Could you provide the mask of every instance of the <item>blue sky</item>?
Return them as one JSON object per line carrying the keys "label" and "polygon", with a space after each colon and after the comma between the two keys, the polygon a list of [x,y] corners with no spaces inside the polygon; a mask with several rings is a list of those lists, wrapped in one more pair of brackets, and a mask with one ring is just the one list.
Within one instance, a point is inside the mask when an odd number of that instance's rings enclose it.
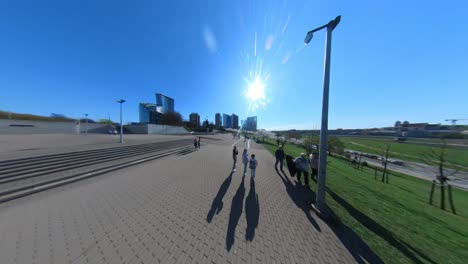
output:
{"label": "blue sky", "polygon": [[[325,32],[317,32],[309,45],[303,46],[306,31],[326,23],[339,14],[343,19],[333,33],[329,128],[357,128],[390,126],[396,121],[445,123],[446,118],[468,118],[468,42],[467,25],[468,1],[456,1],[273,1],[140,1],[100,0],[40,1],[4,0],[0,2],[0,110],[39,114],[61,113],[71,117],[81,117],[87,112],[92,119],[108,118],[118,120],[118,99],[124,98],[124,122],[138,121],[138,102],[155,102],[155,92],[161,92],[175,98],[175,107],[186,119],[191,112],[198,112],[202,119],[214,120],[215,113],[237,113],[241,119],[257,114],[259,128],[276,129],[311,129],[320,127]],[[252,105],[245,95],[251,72],[264,80],[266,99]]]}

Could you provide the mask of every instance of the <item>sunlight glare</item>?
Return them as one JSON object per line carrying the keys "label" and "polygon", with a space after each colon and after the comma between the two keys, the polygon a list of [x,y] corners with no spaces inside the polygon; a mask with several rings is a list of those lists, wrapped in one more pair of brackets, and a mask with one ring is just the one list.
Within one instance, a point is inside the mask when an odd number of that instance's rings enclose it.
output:
{"label": "sunlight glare", "polygon": [[247,98],[248,98],[252,101],[264,100],[265,98],[264,88],[265,86],[264,85],[259,78],[256,78],[253,82],[249,84],[248,90],[246,94]]}

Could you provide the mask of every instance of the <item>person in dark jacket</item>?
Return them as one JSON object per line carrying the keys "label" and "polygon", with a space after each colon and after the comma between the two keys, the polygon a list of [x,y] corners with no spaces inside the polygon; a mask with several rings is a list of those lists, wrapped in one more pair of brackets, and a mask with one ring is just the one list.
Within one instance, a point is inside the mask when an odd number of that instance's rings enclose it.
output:
{"label": "person in dark jacket", "polygon": [[232,151],[233,161],[233,171],[237,171],[236,170],[235,167],[236,169],[237,160],[238,150],[236,146],[234,146]]}
{"label": "person in dark jacket", "polygon": [[285,155],[285,153],[281,146],[275,151],[276,162],[275,163],[275,169],[278,170],[277,166],[279,162],[280,164],[280,170],[283,171],[283,162]]}
{"label": "person in dark jacket", "polygon": [[288,169],[289,172],[291,177],[295,177],[296,172],[297,172],[293,157],[289,155],[285,155],[285,157]]}

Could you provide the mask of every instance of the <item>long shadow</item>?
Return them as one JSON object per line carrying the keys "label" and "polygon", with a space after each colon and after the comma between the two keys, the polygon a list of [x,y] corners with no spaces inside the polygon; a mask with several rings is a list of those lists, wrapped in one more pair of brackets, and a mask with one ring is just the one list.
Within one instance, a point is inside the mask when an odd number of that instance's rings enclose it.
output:
{"label": "long shadow", "polygon": [[235,239],[235,231],[243,210],[243,203],[245,192],[244,182],[245,180],[245,175],[242,179],[241,183],[234,196],[232,200],[231,211],[229,216],[229,220],[226,238],[226,247],[229,252],[231,249]]}
{"label": "long shadow", "polygon": [[[340,219],[329,210],[332,215],[333,223],[329,224],[330,227],[352,255],[358,263],[384,263],[368,246],[364,241],[347,226],[339,220]],[[284,177],[277,171],[286,187],[288,193],[296,205],[302,209],[311,223],[320,231],[320,229],[317,223],[312,217],[310,213],[310,209],[307,205],[315,199],[308,197],[304,197],[300,193],[303,189],[299,186],[294,186],[283,171]],[[315,196],[314,192],[310,191],[310,195]],[[306,205],[302,202],[306,200]],[[298,189],[296,194],[296,189]]]}
{"label": "long shadow", "polygon": [[324,220],[329,224],[329,226],[336,235],[358,263],[363,264],[371,263],[375,263],[379,264],[384,263],[362,239],[350,228],[341,221],[338,216],[336,216],[332,210],[328,209],[330,217]]}
{"label": "long shadow", "polygon": [[250,190],[245,203],[245,212],[247,224],[246,230],[246,234],[245,236],[247,241],[252,241],[255,235],[255,229],[257,228],[259,221],[259,212],[260,210],[258,196],[256,193],[255,188],[255,182],[252,178],[251,181],[250,186]]}
{"label": "long shadow", "polygon": [[[333,199],[341,205],[349,214],[363,225],[368,229],[389,243],[393,247],[399,251],[408,258],[414,263],[424,263],[418,257],[418,256],[428,262],[436,264],[437,263],[421,252],[395,237],[392,232],[388,230],[363,213],[358,210],[338,195],[329,189],[327,191]],[[358,253],[369,253],[370,249],[366,248],[369,249],[362,252],[355,252]],[[378,257],[373,253],[374,256],[368,255],[369,258]],[[342,222],[335,216],[335,220]],[[381,262],[375,262],[378,263],[384,263],[379,259],[377,259]],[[374,260],[369,262],[374,263]],[[364,244],[366,243],[361,240]],[[341,223],[339,224],[345,225]],[[353,253],[352,251],[349,252]]]}
{"label": "long shadow", "polygon": [[218,214],[222,210],[223,206],[223,199],[230,185],[232,180],[232,176],[234,172],[231,172],[229,176],[225,179],[220,188],[217,194],[213,200],[210,211],[208,212],[207,219],[206,219],[208,223],[211,223],[215,213]]}
{"label": "long shadow", "polygon": [[299,185],[294,185],[285,174],[284,176],[277,171],[276,171],[286,188],[288,194],[297,207],[302,210],[309,221],[316,229],[316,230],[321,231],[320,227],[314,218],[312,217],[311,212],[312,209],[310,205],[314,200],[314,193],[307,187],[303,187]]}

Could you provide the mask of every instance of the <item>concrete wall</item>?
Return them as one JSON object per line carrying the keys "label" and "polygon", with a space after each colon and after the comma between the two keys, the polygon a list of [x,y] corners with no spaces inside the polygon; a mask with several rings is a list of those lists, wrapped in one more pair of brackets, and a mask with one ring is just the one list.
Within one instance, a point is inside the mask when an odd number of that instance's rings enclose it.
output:
{"label": "concrete wall", "polygon": [[148,134],[148,125],[144,124],[140,125],[124,125],[124,130],[129,132],[131,134]]}
{"label": "concrete wall", "polygon": [[141,124],[137,125],[125,125],[124,128],[125,129],[130,133],[135,134],[188,134],[188,131],[182,127],[174,126],[161,125],[149,124]]}
{"label": "concrete wall", "polygon": [[[52,122],[38,121],[16,120],[0,119],[0,134],[49,134],[53,133],[64,134],[77,134],[77,127],[75,122]],[[108,133],[110,126],[105,124],[88,123],[88,133]],[[81,133],[85,133],[86,127],[85,123],[81,123],[79,127]]]}

